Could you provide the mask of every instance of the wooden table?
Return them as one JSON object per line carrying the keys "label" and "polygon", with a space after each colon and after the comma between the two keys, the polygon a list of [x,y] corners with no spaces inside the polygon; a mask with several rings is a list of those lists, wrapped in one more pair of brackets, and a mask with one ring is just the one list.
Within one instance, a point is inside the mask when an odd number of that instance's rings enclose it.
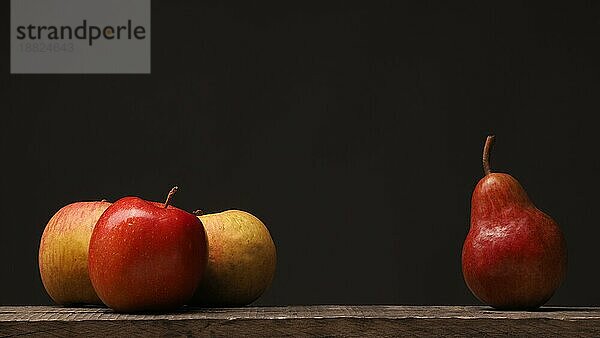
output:
{"label": "wooden table", "polygon": [[91,337],[176,335],[181,336],[242,336],[246,337],[285,336],[428,336],[533,336],[537,337],[566,336],[570,337],[585,336],[600,337],[600,308],[547,308],[534,312],[495,311],[490,308],[474,306],[307,306],[190,309],[176,313],[152,314],[117,314],[106,308],[69,308],[49,306],[0,306],[0,336],[20,335],[51,336],[73,335]]}

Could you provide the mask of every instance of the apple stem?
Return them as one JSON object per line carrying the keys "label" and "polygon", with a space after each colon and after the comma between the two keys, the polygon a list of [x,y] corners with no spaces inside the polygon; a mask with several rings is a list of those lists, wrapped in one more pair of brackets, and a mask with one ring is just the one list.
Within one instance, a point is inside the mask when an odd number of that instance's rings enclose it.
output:
{"label": "apple stem", "polygon": [[169,192],[167,196],[166,200],[164,204],[164,208],[167,208],[172,198],[176,192],[177,192],[178,188],[177,186],[174,186]]}
{"label": "apple stem", "polygon": [[204,212],[202,210],[198,209],[192,212],[195,216],[200,216],[204,215]]}
{"label": "apple stem", "polygon": [[495,137],[494,135],[491,135],[487,136],[483,151],[483,166],[484,172],[486,176],[491,173],[490,164],[490,159],[489,161],[491,148],[494,141]]}

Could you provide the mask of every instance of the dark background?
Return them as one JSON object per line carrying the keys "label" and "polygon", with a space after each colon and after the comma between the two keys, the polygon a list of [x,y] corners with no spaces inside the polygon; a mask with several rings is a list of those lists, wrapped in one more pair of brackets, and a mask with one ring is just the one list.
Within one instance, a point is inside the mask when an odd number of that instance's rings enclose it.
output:
{"label": "dark background", "polygon": [[189,210],[218,211],[235,207],[252,212],[267,224],[278,248],[278,264],[275,281],[257,304],[370,303],[403,304],[477,304],[462,279],[460,260],[462,242],[468,230],[471,191],[482,175],[481,150],[486,134],[497,134],[492,166],[518,178],[538,206],[556,219],[567,237],[570,272],[550,304],[600,305],[598,194],[600,186],[596,114],[600,111],[600,4],[570,3],[561,7],[478,1],[443,3],[393,1],[353,4],[340,1],[232,5],[211,2],[154,1],[152,11],[152,75],[9,75],[9,1],[1,1],[4,21],[0,111],[1,173],[0,304],[39,304],[51,302],[43,290],[37,267],[38,242],[46,222],[61,207],[73,201],[107,198],[112,201],[130,194],[161,201],[173,184],[181,186],[174,204]]}

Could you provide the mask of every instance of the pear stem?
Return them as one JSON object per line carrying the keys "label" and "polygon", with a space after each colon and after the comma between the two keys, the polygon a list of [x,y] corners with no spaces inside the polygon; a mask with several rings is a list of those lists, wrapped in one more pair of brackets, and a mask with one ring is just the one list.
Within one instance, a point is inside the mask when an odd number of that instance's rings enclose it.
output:
{"label": "pear stem", "polygon": [[483,151],[483,157],[482,159],[484,172],[486,176],[490,174],[491,173],[490,162],[490,154],[491,148],[494,142],[495,137],[494,135],[490,135],[488,136],[487,136]]}
{"label": "pear stem", "polygon": [[195,216],[200,216],[204,215],[204,212],[200,209],[198,209],[192,212]]}
{"label": "pear stem", "polygon": [[176,186],[174,186],[169,192],[167,196],[166,200],[164,204],[164,208],[167,208],[171,200],[174,195],[178,190],[178,187]]}

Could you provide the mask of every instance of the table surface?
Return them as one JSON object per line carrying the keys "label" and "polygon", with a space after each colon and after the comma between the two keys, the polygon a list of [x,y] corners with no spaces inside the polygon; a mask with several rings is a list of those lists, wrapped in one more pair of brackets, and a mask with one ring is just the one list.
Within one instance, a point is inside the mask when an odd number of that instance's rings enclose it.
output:
{"label": "table surface", "polygon": [[53,306],[0,306],[0,336],[22,335],[47,336],[79,335],[94,336],[137,336],[160,335],[217,336],[403,336],[417,335],[454,336],[476,335],[499,336],[509,335],[528,336],[600,336],[600,308],[590,307],[545,307],[533,312],[523,311],[498,311],[484,306],[356,306],[321,305],[311,306],[220,308],[191,308],[175,313],[118,314],[107,308],[97,307],[73,308]]}

